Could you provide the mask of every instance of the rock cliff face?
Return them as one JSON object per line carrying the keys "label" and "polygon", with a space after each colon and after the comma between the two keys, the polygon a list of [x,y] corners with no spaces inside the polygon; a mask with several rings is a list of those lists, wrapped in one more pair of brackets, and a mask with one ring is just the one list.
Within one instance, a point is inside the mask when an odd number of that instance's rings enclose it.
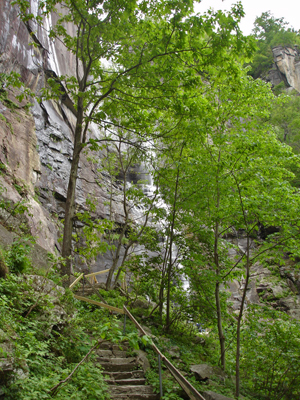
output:
{"label": "rock cliff face", "polygon": [[[8,91],[9,99],[19,105],[15,106],[12,102],[0,101],[0,160],[3,167],[1,177],[2,197],[14,203],[25,197],[29,203],[32,216],[27,216],[27,221],[33,235],[36,235],[38,244],[45,249],[52,252],[60,247],[57,238],[59,219],[63,218],[73,142],[73,136],[76,112],[70,98],[62,98],[58,101],[43,101],[40,105],[36,101],[28,110],[25,102],[18,104],[14,97],[15,93]],[[74,75],[75,62],[74,58],[59,41],[50,41],[47,32],[47,27],[55,23],[55,14],[44,20],[43,28],[38,28],[29,24],[25,25],[18,17],[18,10],[16,6],[12,6],[10,0],[2,0],[0,6],[0,74],[16,71],[20,73],[22,81],[36,93],[46,85],[47,78],[61,74]],[[77,188],[77,208],[84,208],[87,194],[93,195],[97,203],[96,216],[105,218],[109,215],[106,203],[109,198],[107,191],[95,183],[95,167],[83,153],[81,160]],[[112,207],[114,220],[122,224],[123,211],[120,203],[116,197]],[[31,11],[36,14],[38,0],[30,0]],[[29,33],[37,31],[32,37],[37,46],[28,45],[33,40]],[[100,133],[91,127],[91,135],[96,136]],[[67,29],[71,35],[74,29],[70,24]],[[2,220],[8,218],[2,215]],[[15,225],[19,224],[16,218]]]}
{"label": "rock cliff face", "polygon": [[300,93],[300,56],[299,49],[296,45],[295,48],[279,46],[272,48],[274,59],[274,66],[269,72],[268,76],[268,80],[275,86],[283,81],[288,88],[294,89]]}
{"label": "rock cliff face", "polygon": [[[287,255],[283,255],[281,263],[271,257],[263,265],[259,262],[254,263],[251,267],[250,274],[250,280],[246,294],[246,307],[250,304],[264,304],[277,310],[285,312],[293,318],[300,319],[300,274],[297,266],[297,262],[290,259]],[[233,312],[238,313],[240,309],[245,282],[244,279],[229,281],[228,284],[230,295],[228,302]],[[236,234],[226,238],[226,240],[235,245],[236,249],[231,249],[230,254],[233,257],[242,255],[246,250],[246,237],[243,232],[236,232]],[[251,248],[255,249],[255,243],[253,242]]]}

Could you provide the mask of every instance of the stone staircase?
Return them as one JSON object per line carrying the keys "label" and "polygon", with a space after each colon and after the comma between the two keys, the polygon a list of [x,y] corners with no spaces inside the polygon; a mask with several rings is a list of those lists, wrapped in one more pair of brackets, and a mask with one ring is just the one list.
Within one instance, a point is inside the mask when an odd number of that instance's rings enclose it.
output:
{"label": "stone staircase", "polygon": [[105,285],[101,283],[95,284],[92,286],[88,283],[85,282],[85,285],[81,284],[81,286],[76,290],[75,294],[80,296],[84,296],[87,297],[95,293],[95,291],[98,291],[98,289],[102,289],[105,288]]}
{"label": "stone staircase", "polygon": [[97,357],[97,362],[100,363],[103,368],[103,373],[109,386],[110,395],[111,399],[122,400],[159,400],[159,395],[153,393],[153,390],[151,386],[145,384],[146,382],[143,370],[138,368],[142,367],[136,356],[127,356],[128,344],[124,343],[120,346],[109,342],[102,342],[100,348],[96,351]]}

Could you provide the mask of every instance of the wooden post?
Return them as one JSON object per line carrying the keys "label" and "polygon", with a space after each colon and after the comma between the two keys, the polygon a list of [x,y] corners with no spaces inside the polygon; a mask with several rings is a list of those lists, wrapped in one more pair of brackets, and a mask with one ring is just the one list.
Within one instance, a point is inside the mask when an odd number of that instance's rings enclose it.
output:
{"label": "wooden post", "polygon": [[75,295],[74,296],[76,299],[88,302],[110,310],[121,314],[124,314],[125,311],[116,307],[110,306],[106,304],[84,297]]}
{"label": "wooden post", "polygon": [[79,275],[80,276],[76,278],[74,282],[73,281],[69,287],[71,289],[75,284],[79,282],[79,280],[83,277],[84,273],[83,273]]}
{"label": "wooden post", "polygon": [[95,276],[101,274],[105,273],[109,271],[109,269],[107,269],[105,270],[96,272],[85,275],[86,278]]}

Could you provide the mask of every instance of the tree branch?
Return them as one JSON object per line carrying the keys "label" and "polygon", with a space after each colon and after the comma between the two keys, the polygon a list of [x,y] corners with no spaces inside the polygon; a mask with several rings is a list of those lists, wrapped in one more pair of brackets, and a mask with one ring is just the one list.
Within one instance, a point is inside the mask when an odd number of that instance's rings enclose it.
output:
{"label": "tree branch", "polygon": [[50,394],[53,398],[57,393],[58,391],[60,386],[70,380],[76,371],[84,362],[88,357],[91,353],[93,351],[103,342],[103,339],[100,339],[89,351],[84,357],[76,366],[66,379],[62,380],[56,385],[52,388],[50,390]]}

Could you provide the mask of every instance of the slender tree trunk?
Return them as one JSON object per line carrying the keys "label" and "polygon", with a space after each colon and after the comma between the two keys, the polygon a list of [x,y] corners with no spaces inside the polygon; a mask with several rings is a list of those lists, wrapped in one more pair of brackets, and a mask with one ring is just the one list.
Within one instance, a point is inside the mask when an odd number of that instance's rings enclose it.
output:
{"label": "slender tree trunk", "polygon": [[[214,232],[214,262],[216,270],[216,276],[215,295],[217,314],[217,320],[218,332],[220,347],[220,359],[222,368],[225,372],[226,363],[225,354],[226,349],[225,348],[225,339],[223,331],[222,320],[222,316],[220,296],[220,275],[219,252],[219,222],[216,222]],[[219,176],[219,165],[218,167],[218,171],[216,179],[217,194],[216,205],[216,210],[218,210],[220,206],[220,199]],[[220,163],[221,157],[221,152],[219,151],[218,159],[218,163]]]}
{"label": "slender tree trunk", "polygon": [[[113,257],[113,262],[108,275],[106,283],[106,290],[110,290],[112,281],[113,275],[117,268],[120,256],[120,253],[125,233],[128,227],[129,219],[128,205],[127,194],[127,181],[126,183],[127,175],[127,171],[128,167],[124,167],[122,160],[121,146],[121,142],[119,142],[119,146],[117,146],[117,150],[119,159],[119,162],[121,166],[121,170],[124,176],[124,181],[122,190],[123,192],[123,200],[124,220],[124,224],[121,233],[118,238],[118,242],[116,251]],[[112,196],[111,200],[110,204],[112,204]]]}
{"label": "slender tree trunk", "polygon": [[[179,185],[180,169],[178,166],[177,171],[175,188],[174,199],[172,210],[173,215],[172,216],[170,235],[169,254],[169,262],[167,272],[167,285],[166,308],[166,332],[168,332],[170,325],[170,297],[171,279],[172,265],[173,267],[172,258],[172,250],[174,238],[175,216],[176,218],[177,208],[177,203],[179,192]],[[180,156],[181,160],[183,149],[185,145],[184,142],[181,147]]]}
{"label": "slender tree trunk", "polygon": [[62,250],[62,256],[65,260],[65,264],[62,265],[61,271],[62,275],[67,275],[67,279],[63,281],[65,286],[70,286],[71,265],[72,243],[72,238],[73,222],[75,211],[75,195],[77,178],[78,174],[78,170],[80,155],[82,148],[82,134],[83,112],[83,103],[80,97],[78,101],[77,116],[77,120],[76,122],[75,133],[73,155],[70,172],[67,193],[65,216],[63,237]]}
{"label": "slender tree trunk", "polygon": [[112,279],[113,275],[116,270],[118,266],[118,262],[119,260],[122,243],[123,238],[125,234],[125,232],[127,228],[127,220],[123,227],[122,231],[118,239],[118,243],[117,247],[116,252],[113,259],[113,263],[109,271],[109,272],[106,283],[106,290],[110,290],[111,286]]}
{"label": "slender tree trunk", "polygon": [[220,274],[219,259],[218,254],[219,226],[217,222],[215,229],[215,233],[214,256],[214,261],[216,268],[216,276],[215,295],[217,314],[217,320],[218,332],[220,347],[220,359],[222,368],[224,371],[226,366],[225,359],[225,339],[223,331],[222,322],[222,317],[220,297]]}
{"label": "slender tree trunk", "polygon": [[237,323],[236,340],[236,396],[238,399],[240,392],[240,332],[241,324],[243,313],[245,302],[247,289],[248,287],[250,276],[250,239],[248,234],[247,239],[247,247],[246,252],[247,250],[246,269],[246,274],[245,285],[243,290],[243,294],[242,298],[240,311],[238,317]]}
{"label": "slender tree trunk", "polygon": [[[114,282],[113,289],[117,286],[116,285],[118,282],[122,269],[121,267],[123,266],[126,260],[130,249],[133,244],[134,243],[129,243],[125,249],[125,253],[124,253],[120,268],[119,268]],[[126,278],[126,270],[125,272],[125,280]]]}
{"label": "slender tree trunk", "polygon": [[[166,332],[170,331],[169,330],[170,324],[170,294],[171,280],[172,262],[172,248],[170,248],[170,258],[167,273],[167,285],[166,304]],[[170,246],[172,246],[172,239],[171,242]]]}
{"label": "slender tree trunk", "polygon": [[225,351],[226,351],[225,346],[225,338],[223,333],[222,320],[221,306],[219,294],[220,292],[220,283],[218,282],[216,283],[215,294],[217,313],[217,320],[218,332],[220,347],[220,359],[222,368],[224,371],[226,366]]}
{"label": "slender tree trunk", "polygon": [[169,236],[167,237],[166,250],[164,256],[163,264],[162,269],[161,281],[159,295],[159,312],[161,323],[162,321],[163,306],[164,300],[164,296],[165,280],[166,266],[168,258],[168,252],[169,246],[168,248],[169,240]]}

